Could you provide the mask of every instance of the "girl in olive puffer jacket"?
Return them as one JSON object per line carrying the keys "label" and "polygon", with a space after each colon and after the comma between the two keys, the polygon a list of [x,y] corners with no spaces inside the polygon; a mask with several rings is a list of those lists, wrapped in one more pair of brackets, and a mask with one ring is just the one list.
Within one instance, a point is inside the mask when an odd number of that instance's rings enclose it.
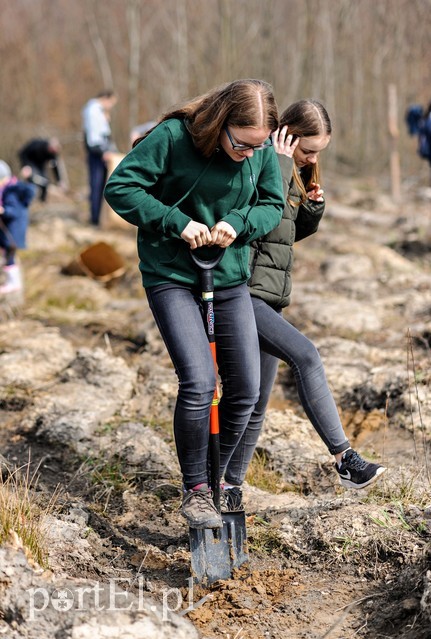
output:
{"label": "girl in olive puffer jacket", "polygon": [[225,481],[224,501],[227,509],[241,508],[241,485],[254,452],[263,423],[266,409],[277,372],[279,360],[283,360],[292,368],[300,400],[305,412],[330,453],[335,456],[335,467],[343,486],[351,488],[363,488],[378,478],[386,470],[383,466],[365,461],[356,451],[352,450],[344,432],[336,406],[327,382],[321,358],[314,344],[283,317],[281,310],[289,305],[291,289],[291,273],[293,261],[293,243],[315,233],[323,216],[325,204],[319,176],[319,154],[328,146],[331,136],[331,123],[325,108],[316,100],[300,100],[284,111],[280,119],[280,129],[272,136],[282,171],[286,202],[280,226],[252,244],[250,289],[259,337],[261,357],[261,377],[260,396],[242,439],[227,463],[222,459]]}

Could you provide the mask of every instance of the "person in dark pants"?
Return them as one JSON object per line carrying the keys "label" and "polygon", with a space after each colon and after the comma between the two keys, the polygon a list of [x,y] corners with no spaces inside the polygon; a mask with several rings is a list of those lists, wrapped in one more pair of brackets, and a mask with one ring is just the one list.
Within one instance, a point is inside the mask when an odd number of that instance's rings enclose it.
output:
{"label": "person in dark pants", "polygon": [[[431,169],[431,103],[430,103],[424,113],[419,123],[418,138],[418,152],[421,157],[427,160]],[[430,174],[430,186],[431,184],[431,172]]]}
{"label": "person in dark pants", "polygon": [[61,145],[57,138],[52,137],[47,139],[41,138],[36,138],[31,140],[22,147],[18,152],[21,168],[26,170],[27,175],[31,169],[30,179],[39,189],[39,199],[44,202],[46,201],[48,188],[50,181],[47,173],[49,168],[55,181],[62,189],[66,189],[66,181],[63,168],[60,161]]}
{"label": "person in dark pants", "polygon": [[114,92],[110,90],[106,90],[87,102],[82,111],[84,138],[85,147],[87,155],[89,183],[90,191],[89,195],[90,203],[90,223],[95,226],[99,226],[101,209],[103,200],[103,193],[107,176],[107,163],[116,149],[112,139],[110,121],[111,110],[117,102],[117,98]]}
{"label": "person in dark pants", "polygon": [[250,296],[247,288],[249,248],[248,244],[277,226],[281,219],[284,203],[281,175],[277,158],[272,146],[271,133],[278,127],[278,111],[271,87],[263,81],[244,79],[217,87],[171,111],[133,147],[109,177],[104,195],[112,208],[124,219],[138,227],[139,266],[149,305],[172,360],[179,382],[174,418],[174,435],[183,479],[184,493],[181,512],[192,528],[219,528],[223,526],[221,517],[213,503],[208,471],[209,419],[216,383],[216,374],[202,316],[199,275],[189,252],[196,250],[202,259],[211,257],[213,245],[224,248],[223,258],[214,270],[214,305],[217,360],[223,391],[219,407],[221,449],[233,451],[248,422],[258,397],[259,385],[259,344]]}
{"label": "person in dark pants", "polygon": [[358,489],[365,488],[378,479],[386,469],[382,465],[365,460],[350,445],[342,426],[337,408],[326,378],[323,364],[317,349],[309,339],[292,325],[281,312],[289,305],[292,286],[293,244],[316,232],[325,210],[324,193],[320,186],[319,156],[330,143],[332,128],[328,113],[321,103],[315,100],[301,100],[292,104],[280,115],[280,127],[273,135],[274,148],[278,155],[285,191],[285,206],[280,226],[251,244],[250,266],[251,276],[248,282],[260,344],[260,395],[247,426],[233,454],[221,455],[221,465],[225,478],[222,495],[222,510],[239,510],[243,509],[241,488],[254,453],[263,424],[268,403],[280,360],[286,362],[292,370],[301,404],[309,420],[334,459],[334,466],[341,484],[347,488]]}

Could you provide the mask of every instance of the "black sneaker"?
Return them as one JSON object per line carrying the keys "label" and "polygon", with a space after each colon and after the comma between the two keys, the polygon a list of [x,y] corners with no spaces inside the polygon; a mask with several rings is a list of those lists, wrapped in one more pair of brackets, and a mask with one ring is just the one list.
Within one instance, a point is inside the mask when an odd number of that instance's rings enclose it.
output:
{"label": "black sneaker", "polygon": [[184,495],[181,508],[181,513],[186,519],[190,527],[198,529],[211,528],[222,528],[223,524],[220,513],[219,515],[213,501],[213,494],[206,484],[202,484],[200,488],[188,490]]}
{"label": "black sneaker", "polygon": [[342,458],[342,462],[340,468],[336,462],[335,467],[338,473],[342,485],[347,488],[359,489],[364,488],[377,480],[379,476],[383,474],[386,470],[385,466],[365,461],[358,453],[352,449],[348,449],[344,454]]}
{"label": "black sneaker", "polygon": [[228,489],[222,489],[220,492],[220,504],[222,513],[235,512],[240,512],[244,511],[244,507],[242,501],[242,491],[239,486],[235,486]]}

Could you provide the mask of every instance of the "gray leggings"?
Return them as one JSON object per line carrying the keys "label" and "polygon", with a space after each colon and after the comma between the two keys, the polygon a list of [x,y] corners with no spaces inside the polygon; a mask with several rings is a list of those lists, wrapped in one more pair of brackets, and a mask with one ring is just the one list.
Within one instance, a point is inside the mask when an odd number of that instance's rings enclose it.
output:
{"label": "gray leggings", "polygon": [[350,445],[343,430],[335,402],[329,388],[320,355],[314,344],[283,317],[281,311],[277,311],[259,298],[252,297],[254,311],[259,338],[261,361],[261,376],[260,395],[246,429],[242,437],[224,470],[224,477],[227,482],[236,485],[241,485],[244,480],[248,466],[252,458],[262,427],[268,402],[277,373],[279,360],[283,360],[292,368],[300,401],[308,418],[327,447],[329,452],[333,455],[348,449]]}
{"label": "gray leggings", "polygon": [[[179,382],[178,393],[174,416],[174,435],[185,488],[189,489],[201,483],[209,483],[208,468],[209,420],[216,381],[216,377],[210,348],[203,321],[199,294],[177,284],[173,283],[146,288],[148,302],[172,360]],[[246,283],[232,288],[215,291],[214,299],[215,328],[217,347],[217,361],[224,392],[219,407],[220,429],[220,454],[221,464],[225,465],[238,443],[248,423],[259,394],[259,347],[251,300]]]}

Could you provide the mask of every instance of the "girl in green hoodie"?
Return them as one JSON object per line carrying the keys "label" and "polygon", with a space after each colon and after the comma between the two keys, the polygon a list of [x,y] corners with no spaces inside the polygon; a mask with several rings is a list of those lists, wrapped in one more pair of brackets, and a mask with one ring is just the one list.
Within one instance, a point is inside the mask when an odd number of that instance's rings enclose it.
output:
{"label": "girl in green hoodie", "polygon": [[218,365],[223,391],[219,407],[221,445],[225,455],[234,450],[247,424],[259,394],[259,346],[253,310],[247,288],[249,253],[249,243],[276,227],[281,219],[284,202],[280,170],[270,134],[278,127],[278,112],[271,87],[261,80],[239,80],[218,87],[166,114],[157,125],[138,142],[113,172],[106,185],[105,197],[112,208],[122,217],[138,228],[139,267],[150,307],[173,362],[179,381],[179,388],[174,417],[174,434],[185,489],[182,511],[190,526],[197,528],[222,527],[222,520],[213,503],[207,467],[210,409],[216,383],[216,377],[201,312],[199,274],[190,256],[190,250],[195,250],[205,259],[215,247],[225,248],[225,253],[214,273],[214,307]]}

